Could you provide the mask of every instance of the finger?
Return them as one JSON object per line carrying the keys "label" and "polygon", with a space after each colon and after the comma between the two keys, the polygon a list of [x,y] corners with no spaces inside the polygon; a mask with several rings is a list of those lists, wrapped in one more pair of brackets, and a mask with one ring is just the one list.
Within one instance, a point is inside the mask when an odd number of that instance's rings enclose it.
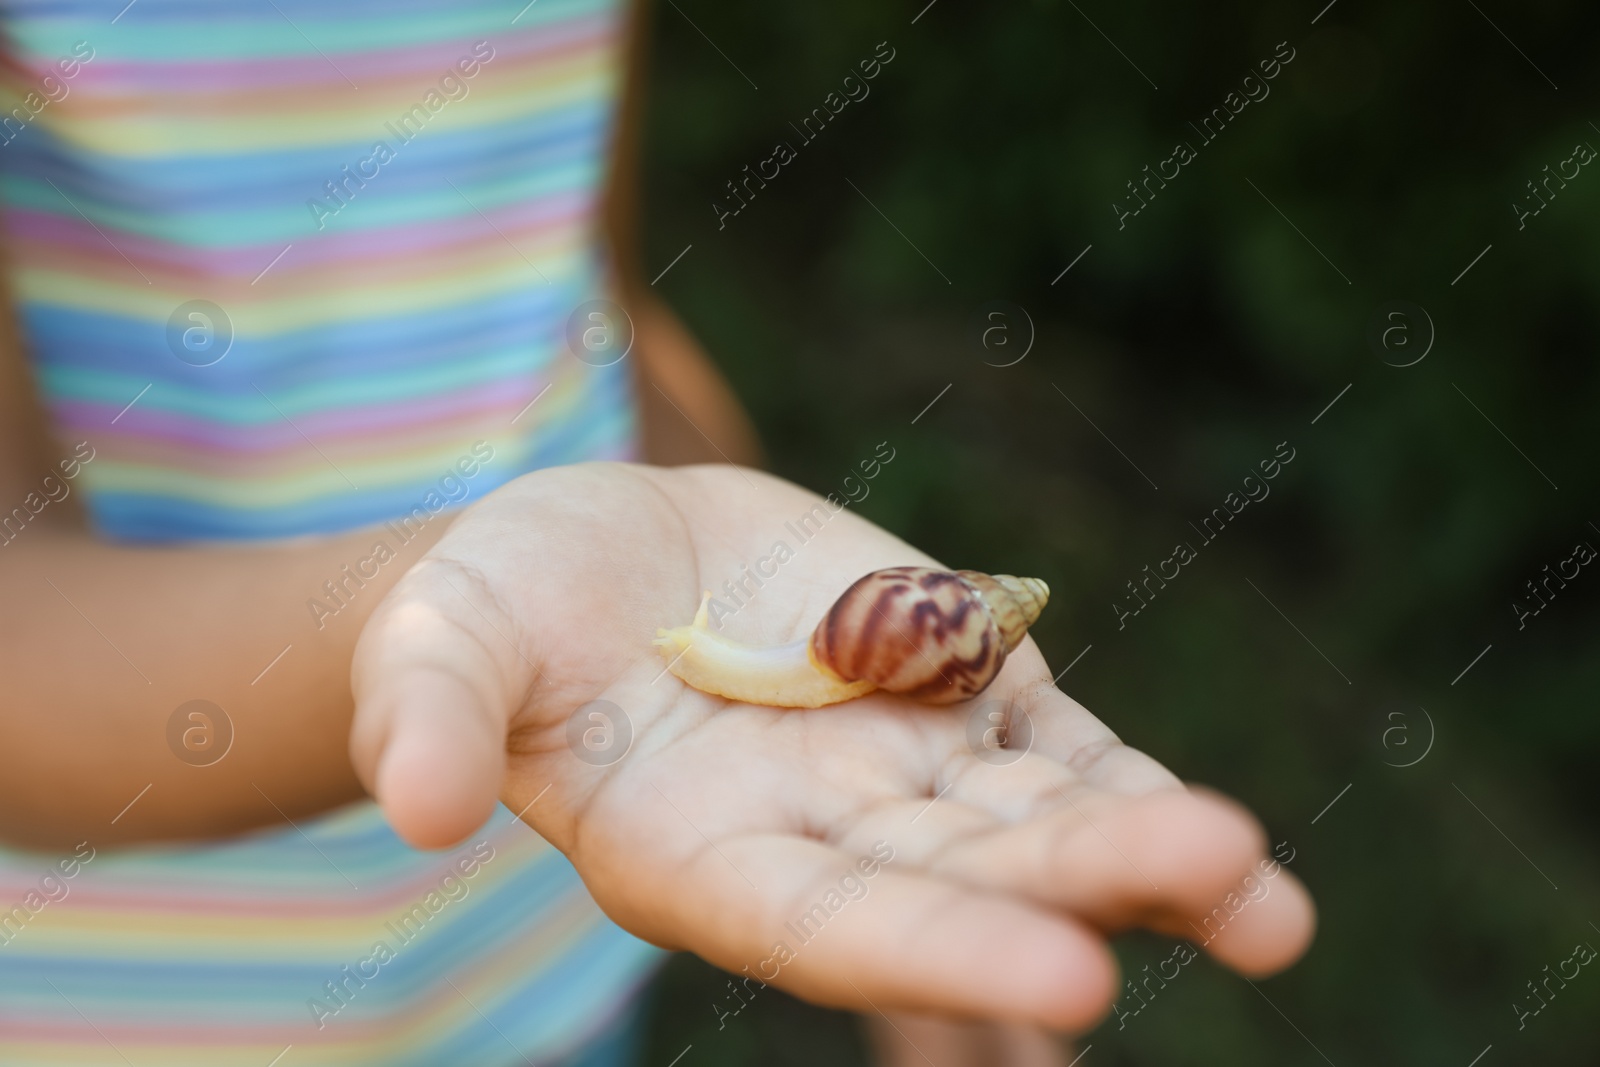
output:
{"label": "finger", "polygon": [[[1014,757],[1007,751],[982,753],[977,763],[960,761],[945,770],[950,780],[936,784],[947,802],[911,842],[923,841],[931,856],[938,842],[974,838],[994,824],[1025,822],[1044,808],[1074,807],[1067,821],[1082,820],[1122,860],[1120,881],[1108,852],[1101,849],[1100,884],[1074,881],[1086,894],[1103,894],[1090,902],[1050,888],[1054,874],[1042,863],[1044,885],[1034,887],[1032,895],[1044,902],[1062,902],[1110,929],[1138,923],[1163,932],[1196,937],[1222,962],[1250,975],[1278,972],[1304,954],[1315,931],[1315,908],[1305,888],[1291,876],[1271,885],[1280,865],[1264,859],[1257,826],[1247,812],[1221,797],[1203,791],[1199,808],[1176,799],[1149,802],[1144,826],[1132,825],[1133,854],[1119,849],[1120,838],[1071,800],[1081,792],[1063,779],[1093,786],[1096,794],[1183,797],[1183,785],[1153,758],[1125,746],[1087,710],[1049,685],[1024,683],[1016,687],[1015,705],[1027,714],[1027,730],[1010,732],[1025,739],[1025,750]],[[1080,873],[1079,848],[1063,854],[1058,863]],[[1178,867],[1178,876],[1162,880],[1143,868]],[[1019,677],[1036,679],[1026,647]],[[1079,845],[1093,849],[1098,842],[1079,829]],[[1132,858],[1142,847],[1159,853],[1145,862]],[[1158,887],[1176,881],[1178,893],[1166,897]],[[1182,845],[1204,854],[1185,858]],[[1177,818],[1165,816],[1168,804],[1178,808]],[[1231,911],[1242,901],[1248,902],[1248,912]],[[1243,921],[1225,921],[1243,913]]]}
{"label": "finger", "polygon": [[[907,860],[983,888],[1021,894],[1038,903],[1063,908],[1106,929],[1201,917],[1237,887],[1266,853],[1260,828],[1242,808],[1216,795],[1165,790],[1135,798],[1117,797],[1075,784],[1057,788],[1049,810],[1019,822],[1001,821],[985,832],[973,832],[972,809],[981,807],[982,779],[996,779],[1015,769],[979,766],[960,778],[966,789],[951,790],[956,803],[929,811],[935,827],[918,834],[922,855],[907,847]],[[940,841],[942,828],[951,830],[948,840]]]}
{"label": "finger", "polygon": [[480,827],[494,810],[505,769],[506,724],[512,709],[524,700],[532,671],[506,635],[512,630],[477,572],[444,559],[430,558],[408,573],[371,618],[358,643],[351,674],[356,706],[350,753],[358,774],[400,836],[417,847],[432,848],[452,845]]}
{"label": "finger", "polygon": [[[852,849],[877,836],[893,835],[909,860],[990,890],[1018,893],[1042,905],[1065,908],[1107,930],[1140,925],[1205,942],[1221,961],[1249,973],[1272,973],[1304,953],[1314,930],[1314,909],[1302,885],[1288,877],[1268,902],[1277,865],[1266,860],[1261,830],[1246,810],[1214,793],[1189,791],[1154,760],[1124,745],[1082,708],[1054,690],[1024,688],[1016,701],[1035,725],[1030,734],[1008,727],[1011,738],[1031,741],[1024,750],[970,750],[970,738],[954,739],[963,723],[944,723],[937,742],[959,749],[925,786],[928,798],[876,804],[852,823],[840,845]],[[1249,901],[1249,918],[1218,938],[1218,917],[1230,917],[1240,901]]]}
{"label": "finger", "polygon": [[653,914],[601,899],[610,915],[642,922],[641,936],[651,938],[652,928],[672,930],[686,947],[753,984],[770,983],[814,1002],[871,1013],[903,1010],[999,1019],[1077,1031],[1089,1028],[1108,1010],[1117,984],[1116,966],[1101,937],[1078,921],[1011,899],[903,869],[887,841],[858,857],[810,839],[764,835],[723,841],[695,852],[685,865],[666,874],[681,890],[652,897]]}
{"label": "finger", "polygon": [[1065,908],[1107,928],[1123,928],[1162,914],[1201,914],[1238,882],[1265,851],[1264,836],[1247,813],[1220,798],[1165,791],[1131,799],[1111,796],[1072,785],[1060,790],[1052,812],[952,846],[930,859],[935,869],[996,881],[1038,900]]}
{"label": "finger", "polygon": [[1222,898],[1202,917],[1174,916],[1152,923],[1153,929],[1187,938],[1207,949],[1217,960],[1250,977],[1263,977],[1279,972],[1298,960],[1307,951],[1315,932],[1315,910],[1309,894],[1298,878],[1280,868],[1271,879],[1260,873]]}

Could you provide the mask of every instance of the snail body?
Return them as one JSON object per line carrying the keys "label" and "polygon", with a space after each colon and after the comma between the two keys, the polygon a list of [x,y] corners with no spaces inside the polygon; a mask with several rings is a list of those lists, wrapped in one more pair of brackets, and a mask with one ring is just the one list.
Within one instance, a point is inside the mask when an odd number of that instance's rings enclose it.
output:
{"label": "snail body", "polygon": [[691,625],[660,631],[656,642],[672,673],[695,688],[738,701],[780,707],[813,708],[849,700],[879,688],[926,703],[943,704],[969,699],[988,686],[1046,605],[1049,591],[1043,580],[920,567],[896,567],[870,573],[853,583],[828,611],[808,638],[781,646],[750,647],[709,630],[707,593]]}

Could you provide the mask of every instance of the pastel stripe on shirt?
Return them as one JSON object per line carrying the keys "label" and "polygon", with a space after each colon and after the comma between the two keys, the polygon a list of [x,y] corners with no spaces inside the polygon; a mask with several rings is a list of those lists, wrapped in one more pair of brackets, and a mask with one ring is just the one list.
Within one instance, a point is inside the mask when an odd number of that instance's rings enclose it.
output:
{"label": "pastel stripe on shirt", "polygon": [[32,119],[1,124],[0,189],[23,328],[59,435],[97,450],[82,479],[94,522],[107,535],[128,540],[253,539],[337,530],[406,513],[480,439],[492,445],[498,459],[469,486],[475,496],[537,465],[631,454],[632,408],[625,365],[590,367],[566,351],[566,318],[601,288],[595,214],[615,105],[617,14],[606,1],[539,0],[511,25],[515,4],[256,1],[225,4],[140,0],[112,25],[103,2],[3,2],[12,111]]}
{"label": "pastel stripe on shirt", "polygon": [[79,849],[91,859],[63,878],[55,855],[7,852],[0,863],[0,1063],[26,1065],[156,1063],[169,1067],[263,1067],[292,1044],[281,1067],[435,1067],[439,1064],[546,1063],[600,1032],[627,1003],[658,953],[605,920],[564,858],[505,810],[459,848],[443,854],[418,853],[401,845],[369,804],[314,820],[195,848]]}
{"label": "pastel stripe on shirt", "polygon": [[[433,508],[443,478],[485,441],[494,458],[462,482],[467,500],[535,466],[632,454],[633,415],[626,366],[590,367],[566,351],[566,318],[603,288],[595,215],[614,113],[620,16],[611,0],[542,0],[530,5],[459,0],[0,0],[5,62],[0,72],[0,195],[14,296],[39,387],[63,442],[88,441],[96,453],[77,480],[98,531],[113,539],[156,542],[276,538],[336,531]],[[402,948],[386,930],[439,887],[453,859],[409,850],[367,802],[291,827],[198,846],[101,852],[36,913],[26,902],[56,857],[0,849],[0,1063],[264,1065],[292,1045],[281,1066],[548,1062],[605,1028],[660,955],[604,919],[565,860],[503,811],[485,832],[497,855]],[[385,938],[395,959],[370,963]],[[196,300],[222,309],[188,318]]]}

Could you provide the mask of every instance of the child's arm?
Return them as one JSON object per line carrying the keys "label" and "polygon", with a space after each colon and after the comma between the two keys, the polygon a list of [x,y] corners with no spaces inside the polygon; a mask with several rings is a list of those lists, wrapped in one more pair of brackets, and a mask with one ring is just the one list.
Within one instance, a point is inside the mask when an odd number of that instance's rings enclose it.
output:
{"label": "child's arm", "polygon": [[[374,539],[368,532],[279,547],[215,549],[114,547],[87,535],[78,506],[81,484],[63,481],[72,494],[32,515],[27,505],[46,498],[40,482],[63,454],[43,434],[30,380],[5,321],[0,321],[0,519],[11,519],[0,540],[0,832],[6,843],[68,849],[85,838],[97,846],[122,841],[221,834],[311,814],[362,795],[346,754],[350,719],[349,662],[360,627],[388,590],[439,536],[450,520],[439,517],[320,629],[305,604],[325,582],[369,552]],[[233,747],[219,763],[201,769],[181,761],[168,746],[168,721],[177,707],[196,698],[213,701],[233,720]]]}
{"label": "child's arm", "polygon": [[[1252,975],[1278,970],[1303,953],[1313,928],[1310,901],[1294,877],[1267,859],[1262,831],[1244,810],[1217,797],[1192,792],[1059,691],[1031,638],[1014,651],[993,686],[970,704],[931,708],[876,694],[816,711],[783,711],[733,703],[685,688],[650,644],[658,627],[687,623],[704,590],[742,581],[745,601],[722,632],[768,645],[803,637],[854,578],[880,567],[932,561],[869,523],[762,473],[723,466],[674,470],[589,463],[532,473],[473,506],[389,596],[361,637],[352,674],[358,707],[351,745],[356,766],[398,832],[420,846],[445,846],[472,832],[501,800],[570,857],[596,900],[620,925],[657,944],[689,949],[723,967],[836,1006],[942,1010],[1077,1029],[1106,1011],[1117,984],[1105,934],[1134,925],[1201,942],[1221,961]],[[988,702],[1011,700],[1026,709],[1035,730],[1032,750],[1006,766],[981,759],[969,741],[969,719]],[[765,577],[754,590],[746,566]]]}
{"label": "child's arm", "polygon": [[[370,552],[373,534],[354,534],[311,545],[230,550],[119,548],[96,542],[82,530],[40,518],[0,552],[0,661],[0,729],[0,835],[7,843],[52,848],[162,838],[218,835],[310,815],[362,795],[345,753],[351,710],[348,679],[351,650],[366,616],[427,544],[410,545],[319,632],[305,604],[325,581]],[[179,706],[199,698],[224,708],[235,732],[231,750],[214,766],[198,769],[180,760],[168,745],[168,720]]]}
{"label": "child's arm", "polygon": [[[357,636],[374,606],[454,521],[448,513],[434,520],[332,617],[317,621],[306,603],[344,568],[369,554],[378,533],[364,531],[308,542],[245,548],[127,548],[99,542],[84,531],[79,485],[32,516],[25,504],[65,454],[47,435],[7,306],[0,301],[0,521],[22,506],[30,517],[0,529],[0,714],[0,842],[45,847],[213,836],[309,816],[361,796],[362,788],[348,764],[350,658]],[[668,308],[624,270],[621,297],[635,320],[637,378],[647,456],[663,463],[757,459],[755,435],[729,389]],[[168,721],[179,706],[197,698],[222,707],[233,725],[233,746],[219,763],[199,769],[178,759],[167,745]]]}
{"label": "child's arm", "polygon": [[[0,842],[44,848],[218,835],[310,816],[363,795],[347,756],[351,716],[350,663],[355,641],[372,609],[454,520],[448,513],[433,520],[334,615],[318,621],[307,606],[342,569],[371,553],[377,531],[274,546],[218,548],[129,548],[99,542],[84,530],[79,484],[64,482],[71,494],[32,515],[25,503],[44,498],[40,480],[70,451],[50,442],[6,307],[0,301],[0,521],[19,506],[31,517],[0,532],[0,791]],[[742,461],[754,455],[754,437],[725,387],[665,308],[635,297],[643,399],[651,457],[669,462],[718,458],[684,412]],[[220,705],[232,722],[233,746],[219,763],[201,769],[180,760],[168,746],[168,722],[179,705],[198,698]]]}
{"label": "child's arm", "polygon": [[[342,567],[370,554],[375,532],[272,547],[136,549],[103,544],[84,532],[77,487],[67,499],[47,506],[13,539],[0,537],[0,679],[0,841],[43,846],[218,835],[313,814],[362,795],[348,762],[350,656],[357,636],[374,606],[453,520],[442,515],[320,628],[306,605]],[[606,195],[605,218],[621,302],[633,318],[637,340],[629,361],[636,369],[644,454],[654,462],[759,461],[755,432],[729,388],[668,307],[643,282],[637,258],[636,132],[642,91],[642,22],[634,22],[627,97]],[[0,300],[0,520],[25,501],[63,454],[46,432],[6,302]],[[206,699],[226,710],[236,738],[221,762],[198,770],[174,757],[167,744],[167,721],[181,703]]]}

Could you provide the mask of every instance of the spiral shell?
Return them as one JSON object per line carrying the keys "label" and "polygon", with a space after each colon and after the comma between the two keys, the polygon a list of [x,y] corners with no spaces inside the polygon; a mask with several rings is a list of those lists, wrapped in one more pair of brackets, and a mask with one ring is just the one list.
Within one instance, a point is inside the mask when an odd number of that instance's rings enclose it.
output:
{"label": "spiral shell", "polygon": [[953,572],[921,567],[897,567],[873,572],[856,581],[829,610],[810,638],[811,661],[847,682],[868,681],[883,689],[927,703],[954,703],[974,696],[990,684],[1048,602],[1049,589],[1042,580],[968,571]]}

